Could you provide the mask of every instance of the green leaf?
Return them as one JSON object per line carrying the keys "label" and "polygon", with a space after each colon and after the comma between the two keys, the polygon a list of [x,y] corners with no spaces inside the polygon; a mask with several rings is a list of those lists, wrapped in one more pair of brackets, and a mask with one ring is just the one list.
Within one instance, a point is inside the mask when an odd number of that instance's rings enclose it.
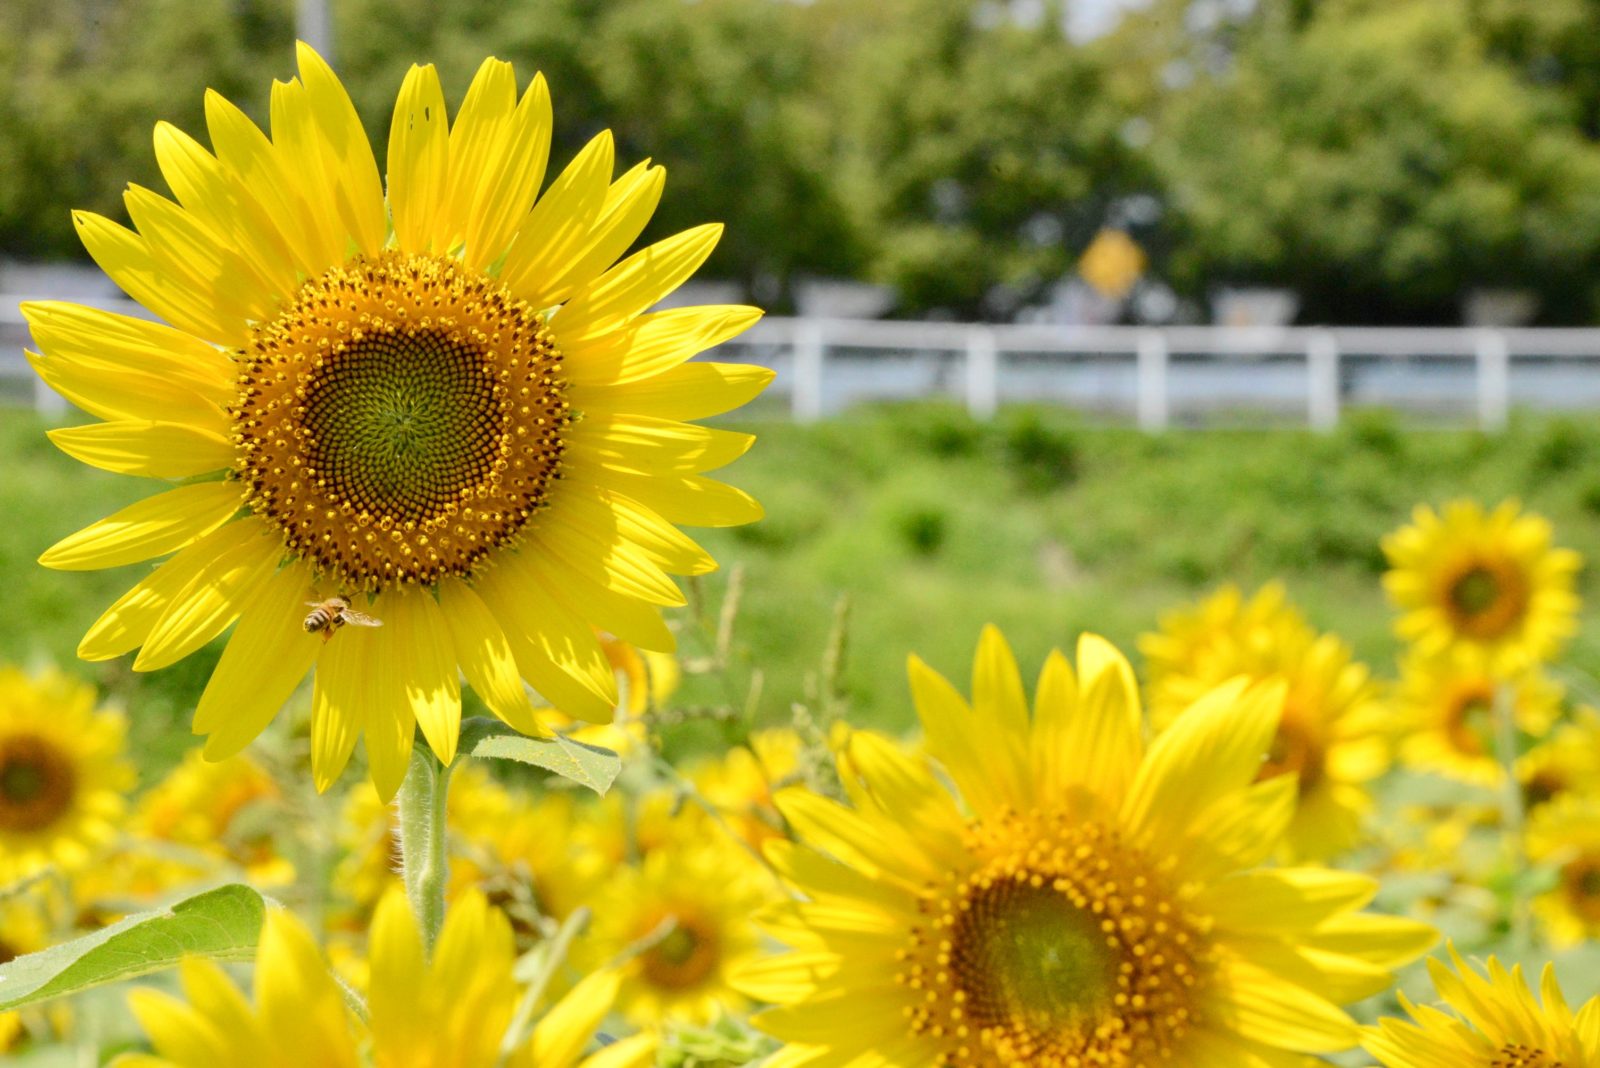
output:
{"label": "green leaf", "polygon": [[497,721],[482,716],[463,721],[459,747],[460,752],[476,758],[512,760],[536,766],[570,780],[604,796],[620,773],[621,761],[617,754],[607,749],[574,741],[563,736],[539,737],[526,736]]}
{"label": "green leaf", "polygon": [[14,960],[0,967],[0,1012],[121,980],[141,976],[175,966],[184,956],[197,955],[223,960],[246,960],[252,958],[265,914],[266,900],[249,886],[234,884],[207,891],[163,909],[136,914],[92,934]]}

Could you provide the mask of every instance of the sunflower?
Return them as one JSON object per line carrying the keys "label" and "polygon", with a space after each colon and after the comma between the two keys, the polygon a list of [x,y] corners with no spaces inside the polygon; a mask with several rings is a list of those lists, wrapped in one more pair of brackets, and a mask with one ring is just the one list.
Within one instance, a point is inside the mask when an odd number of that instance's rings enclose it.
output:
{"label": "sunflower", "polygon": [[119,713],[96,709],[94,689],[53,670],[32,678],[13,668],[0,668],[0,888],[15,883],[52,866],[65,871],[82,868],[118,834],[134,779],[133,767],[124,759],[126,722]]}
{"label": "sunflower", "polygon": [[191,750],[168,776],[140,798],[130,823],[133,832],[157,841],[174,843],[243,867],[254,885],[271,886],[291,883],[296,875],[293,863],[280,854],[274,833],[283,829],[284,799],[277,782],[258,764],[243,753],[219,762],[208,762],[199,751]]}
{"label": "sunflower", "polygon": [[375,1068],[571,1068],[636,1068],[654,1060],[654,1041],[646,1037],[623,1040],[584,1060],[581,1052],[608,1011],[618,985],[615,973],[595,973],[548,1013],[526,1042],[518,1042],[508,1057],[501,1059],[501,1040],[511,1025],[520,993],[513,976],[514,958],[509,924],[480,897],[466,898],[450,911],[431,961],[425,959],[418,929],[400,892],[395,890],[380,903],[371,932],[370,1026],[355,1020],[310,933],[289,912],[271,910],[264,925],[255,965],[255,1007],[247,1002],[219,966],[205,959],[187,959],[180,968],[186,1001],[149,989],[134,990],[129,1002],[155,1048],[154,1055],[126,1054],[111,1063],[118,1068],[212,1068],[216,1065],[251,1065],[260,1068],[351,1068],[364,1062],[360,1050],[368,1047]]}
{"label": "sunflower", "polygon": [[593,965],[636,950],[625,968],[617,1006],[626,1018],[640,1026],[659,1027],[667,1023],[707,1024],[724,1012],[741,1012],[748,1002],[728,981],[733,970],[758,957],[760,938],[752,914],[778,897],[776,885],[750,856],[712,831],[710,835],[688,837],[644,857],[638,865],[615,872],[594,900],[595,922],[577,961]]}
{"label": "sunflower", "polygon": [[[236,625],[194,715],[212,760],[235,754],[257,735],[313,665],[313,772],[320,790],[336,779],[362,735],[374,782],[387,800],[403,778],[416,725],[444,763],[456,754],[462,674],[493,711],[518,730],[538,731],[522,680],[569,715],[608,721],[619,696],[596,626],[649,650],[674,647],[659,610],[685,601],[670,575],[707,573],[716,562],[675,526],[749,523],[761,510],[747,494],[703,476],[743,454],[753,438],[685,422],[738,407],[771,380],[765,368],[685,361],[747,328],[761,313],[738,305],[645,312],[697,270],[718,242],[720,225],[697,226],[616,261],[643,229],[662,193],[663,169],[643,162],[613,180],[613,137],[599,133],[541,195],[552,113],[542,77],[518,97],[513,67],[491,58],[481,66],[452,125],[432,66],[410,68],[393,113],[385,185],[349,97],[325,61],[301,44],[298,80],[273,85],[271,139],[215,92],[205,100],[213,151],[165,123],[155,129],[155,156],[177,201],[134,186],[125,197],[134,230],[84,211],[74,216],[81,239],[107,275],[166,324],[51,301],[23,306],[43,356],[29,356],[43,380],[103,423],[52,431],[55,444],[83,462],[120,473],[180,481],[50,547],[40,562],[61,569],[94,569],[171,556],[102,614],[78,647],[92,661],[139,650],[135,671],[166,667]],[[382,625],[338,627],[348,610]]]}
{"label": "sunflower", "polygon": [[1560,714],[1562,690],[1535,668],[1505,681],[1486,670],[1482,659],[1456,651],[1436,657],[1409,656],[1402,665],[1400,683],[1395,692],[1394,708],[1403,736],[1400,746],[1401,759],[1412,767],[1432,771],[1469,783],[1492,787],[1503,781],[1504,767],[1497,755],[1495,705],[1500,688],[1505,687],[1518,728],[1531,737],[1543,737]]}
{"label": "sunflower", "polygon": [[1438,993],[1454,1014],[1401,999],[1414,1022],[1389,1018],[1364,1031],[1363,1047],[1386,1068],[1592,1068],[1600,1063],[1600,998],[1591,999],[1576,1015],[1569,1009],[1550,965],[1546,965],[1541,981],[1542,1007],[1518,966],[1509,972],[1492,956],[1482,974],[1471,968],[1451,946],[1449,950],[1454,972],[1435,959],[1428,963]]}
{"label": "sunflower", "polygon": [[1273,583],[1246,601],[1235,587],[1226,587],[1197,605],[1166,615],[1158,632],[1141,637],[1140,646],[1147,658],[1152,723],[1163,729],[1209,690],[1241,674],[1258,681],[1281,679],[1287,684],[1285,703],[1268,759],[1259,770],[1260,779],[1294,774],[1299,785],[1299,800],[1286,844],[1290,856],[1318,860],[1341,852],[1360,842],[1363,819],[1373,806],[1365,784],[1383,772],[1388,764],[1388,718],[1367,668],[1354,660],[1347,644],[1333,634],[1318,634],[1286,600],[1282,588]]}
{"label": "sunflower", "polygon": [[1401,612],[1395,630],[1426,656],[1435,656],[1455,647],[1486,660],[1495,674],[1506,675],[1552,658],[1575,631],[1578,601],[1573,585],[1582,560],[1574,551],[1552,547],[1553,529],[1543,517],[1520,513],[1520,504],[1508,500],[1488,513],[1475,501],[1459,500],[1445,506],[1442,515],[1425,505],[1416,506],[1412,524],[1384,537],[1382,546],[1392,569],[1383,577],[1386,590]]}
{"label": "sunflower", "polygon": [[1000,633],[989,627],[978,645],[972,703],[914,656],[910,684],[936,767],[870,731],[853,734],[842,769],[850,807],[799,789],[777,797],[799,843],[769,842],[766,854],[797,892],[798,901],[770,917],[770,930],[796,952],[744,968],[735,983],[755,997],[778,1004],[755,1018],[758,1026],[791,1044],[768,1068],[853,1064],[979,1066],[1277,1065],[1302,1063],[1295,1055],[1351,1048],[1357,1027],[1339,1007],[1389,986],[1391,968],[1424,952],[1434,933],[1419,923],[1358,912],[1377,890],[1369,877],[1318,868],[1262,869],[1288,828],[1297,791],[1288,776],[1256,781],[1282,706],[1282,684],[1228,683],[1197,701],[1146,749],[1133,669],[1105,640],[1086,635],[1079,643],[1077,671],[1058,651],[1044,665],[1031,718],[1015,660]]}
{"label": "sunflower", "polygon": [[1600,797],[1567,795],[1542,807],[1531,817],[1527,832],[1528,856],[1533,862],[1553,868],[1557,876],[1554,888],[1536,897],[1532,907],[1552,943],[1564,947],[1600,937]]}

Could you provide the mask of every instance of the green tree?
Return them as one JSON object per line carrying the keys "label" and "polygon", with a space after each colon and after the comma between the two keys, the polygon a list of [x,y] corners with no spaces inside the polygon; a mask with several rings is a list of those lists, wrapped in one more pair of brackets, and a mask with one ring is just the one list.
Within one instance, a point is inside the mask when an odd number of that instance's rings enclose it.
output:
{"label": "green tree", "polygon": [[1165,103],[1153,151],[1188,238],[1175,267],[1193,289],[1225,280],[1287,284],[1302,291],[1308,317],[1325,320],[1455,320],[1463,291],[1481,285],[1536,290],[1551,321],[1588,318],[1594,295],[1587,280],[1600,252],[1600,150],[1581,132],[1571,97],[1495,58],[1467,0],[1329,0],[1304,19],[1265,20],[1220,74],[1200,80]]}
{"label": "green tree", "polygon": [[888,0],[872,6],[836,0],[815,5],[819,41],[836,76],[831,80],[842,179],[875,238],[874,274],[897,289],[905,314],[936,309],[964,316],[1003,317],[1065,274],[1105,219],[1108,205],[1143,182],[1138,156],[1121,137],[1122,116],[1101,91],[1103,72],[1089,55],[1066,39],[1058,5],[1031,25],[1004,18],[1005,5],[943,0]]}
{"label": "green tree", "polygon": [[195,133],[203,129],[203,89],[212,85],[255,115],[264,115],[271,75],[287,75],[292,28],[286,0],[238,0],[227,5],[166,0],[6,0],[7,31],[0,40],[0,202],[0,250],[15,256],[50,258],[82,256],[70,219],[72,209],[86,209],[125,220],[120,195],[130,181],[165,191],[154,160],[151,137],[154,121],[161,117]]}

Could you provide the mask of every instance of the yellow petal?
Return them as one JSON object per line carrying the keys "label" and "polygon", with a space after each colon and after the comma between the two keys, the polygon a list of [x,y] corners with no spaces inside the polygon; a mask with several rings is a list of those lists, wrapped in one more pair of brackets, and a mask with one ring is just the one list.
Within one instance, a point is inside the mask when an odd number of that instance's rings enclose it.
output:
{"label": "yellow petal", "polygon": [[762,505],[744,491],[709,478],[694,476],[657,476],[607,471],[604,475],[605,482],[650,508],[667,521],[684,526],[727,527],[758,521],[765,514]]}
{"label": "yellow petal", "polygon": [[128,420],[56,429],[46,432],[51,441],[66,454],[88,465],[112,472],[158,478],[184,478],[229,468],[235,460],[235,448],[228,438],[212,431],[183,424]]}
{"label": "yellow petal", "polygon": [[1188,708],[1155,740],[1133,783],[1124,806],[1124,823],[1133,837],[1147,836],[1149,845],[1157,849],[1175,846],[1189,831],[1190,824],[1215,801],[1248,785],[1257,775],[1278,724],[1283,705],[1284,685],[1279,681],[1250,686],[1243,677],[1215,689]]}
{"label": "yellow petal", "polygon": [[531,1037],[532,1061],[541,1068],[568,1068],[575,1063],[614,1003],[620,986],[620,977],[613,969],[606,969],[589,974],[544,1016]]}
{"label": "yellow petal", "polygon": [[130,185],[123,196],[130,217],[165,276],[204,296],[217,320],[227,322],[270,318],[277,304],[277,295],[268,282],[218,234],[175,203],[139,185]]}
{"label": "yellow petal", "polygon": [[562,338],[563,371],[575,386],[641,381],[677,367],[694,356],[736,336],[755,324],[763,314],[759,308],[735,305],[716,305],[671,309],[639,316],[620,330],[585,339]]}
{"label": "yellow petal", "polygon": [[588,238],[603,206],[614,163],[614,147],[610,131],[602,131],[586,145],[539,199],[523,223],[501,269],[501,280],[517,297],[539,307],[550,282],[560,277]]}
{"label": "yellow petal", "polygon": [[568,434],[567,446],[572,464],[589,463],[609,470],[640,474],[696,474],[722,467],[743,455],[755,441],[753,435],[645,416],[597,414],[575,425]]}
{"label": "yellow petal", "polygon": [[388,150],[388,198],[398,245],[401,249],[427,251],[433,246],[436,222],[443,213],[443,201],[449,177],[448,122],[442,89],[434,65],[411,66],[402,84],[393,113]]}
{"label": "yellow petal", "polygon": [[[211,566],[238,533],[223,527],[200,538],[160,566],[111,605],[91,627],[79,644],[78,655],[85,660],[103,660],[115,657],[141,645],[170,602],[186,588],[194,578]],[[245,526],[257,525],[246,521]]]}
{"label": "yellow petal", "polygon": [[550,279],[546,288],[530,292],[527,299],[537,307],[551,306],[566,300],[577,290],[586,286],[613,263],[636,240],[656,208],[664,186],[665,170],[642,162],[622,176],[608,189],[599,215],[580,249],[576,250],[566,268]]}
{"label": "yellow petal", "polygon": [[[19,307],[42,351],[53,360],[70,361],[95,371],[110,370],[145,373],[160,381],[176,380],[218,406],[231,403],[237,396],[237,371],[233,360],[221,350],[183,331],[159,323],[76,304],[57,301],[29,301]],[[170,413],[150,418],[170,420]]]}
{"label": "yellow petal", "polygon": [[521,672],[545,700],[566,713],[591,722],[609,722],[613,717],[619,697],[614,673],[590,627],[549,594],[546,586],[525,560],[509,560],[490,574],[480,591],[486,603],[505,624],[505,632]]}
{"label": "yellow petal", "polygon": [[651,378],[624,386],[585,387],[576,385],[569,388],[568,399],[579,412],[614,412],[681,420],[692,420],[718,415],[746,404],[762,392],[776,375],[771,369],[749,364],[693,362],[665,371]]}
{"label": "yellow petal", "polygon": [[323,135],[322,143],[328,165],[327,177],[339,216],[359,252],[374,256],[385,241],[386,225],[382,185],[371,145],[352,102],[332,69],[314,50],[302,42],[296,45],[297,64],[308,104]]}
{"label": "yellow petal", "polygon": [[283,552],[280,535],[258,523],[236,523],[222,529],[219,534],[230,535],[211,565],[174,596],[150,631],[133,666],[135,671],[157,670],[176,662],[217,636],[237,618],[251,598],[276,569]]}
{"label": "yellow petal", "polygon": [[[464,258],[469,265],[483,269],[501,257],[529,212],[543,178],[549,152],[552,118],[550,95],[543,77],[537,74],[513,111],[515,81],[510,64],[486,59],[478,75],[483,79],[493,64],[504,69],[503,100],[496,91],[501,78],[490,76],[488,90],[479,98],[477,78],[468,94],[450,138],[453,207],[463,214]],[[474,109],[475,100],[483,105]]]}
{"label": "yellow petal", "polygon": [[553,321],[553,329],[561,340],[594,337],[618,329],[676,289],[700,267],[713,251],[723,232],[722,224],[707,224],[680,233],[649,246],[618,264],[567,302]]}
{"label": "yellow petal", "polygon": [[207,760],[221,760],[236,754],[257,737],[290,697],[317,658],[323,643],[317,636],[304,632],[302,624],[313,587],[310,573],[296,563],[274,574],[246,608],[204,690],[194,716],[193,731],[208,736],[205,748]]}
{"label": "yellow petal", "polygon": [[117,566],[163,555],[184,547],[221,526],[244,505],[239,484],[223,481],[182,486],[139,501],[61,540],[41,555],[39,562],[45,566],[63,570],[87,570]]}
{"label": "yellow petal", "polygon": [[448,630],[431,592],[425,589],[414,589],[385,599],[388,618],[383,620],[385,626],[393,627],[405,697],[430,747],[442,763],[449,766],[454,760],[459,733],[461,710],[457,665],[452,649]]}
{"label": "yellow petal", "polygon": [[339,634],[320,651],[314,680],[312,708],[312,762],[314,781],[319,792],[324,792],[339,777],[348,761],[368,715],[367,689],[362,685],[361,673],[368,667],[369,659],[360,643],[361,633]]}
{"label": "yellow petal", "polygon": [[129,296],[177,328],[208,341],[230,348],[240,348],[248,342],[248,323],[242,318],[228,316],[211,302],[211,294],[198,290],[188,279],[170,274],[166,261],[154,254],[145,238],[101,216],[85,211],[74,211],[73,220],[81,241],[99,266]]}
{"label": "yellow petal", "polygon": [[297,287],[294,255],[283,233],[249,188],[230,174],[226,168],[194,139],[168,122],[157,122],[154,135],[154,148],[158,165],[178,201],[210,229],[223,236],[231,248],[238,252],[272,293],[289,294]]}
{"label": "yellow petal", "polygon": [[251,190],[290,247],[296,270],[310,277],[341,261],[344,245],[331,231],[316,224],[316,217],[303,201],[297,174],[286,166],[285,157],[242,111],[213,90],[206,90],[205,103],[208,129],[219,162],[237,185]]}
{"label": "yellow petal", "polygon": [[1060,774],[1065,785],[1080,787],[1103,799],[1114,811],[1134,778],[1142,750],[1142,721],[1137,684],[1126,658],[1106,640],[1094,634],[1083,634],[1077,646],[1078,686],[1076,705],[1062,735]]}
{"label": "yellow petal", "polygon": [[443,618],[449,627],[452,651],[469,684],[495,715],[521,733],[533,735],[543,733],[534,714],[511,648],[500,623],[478,595],[460,579],[450,578],[440,584],[440,599]]}

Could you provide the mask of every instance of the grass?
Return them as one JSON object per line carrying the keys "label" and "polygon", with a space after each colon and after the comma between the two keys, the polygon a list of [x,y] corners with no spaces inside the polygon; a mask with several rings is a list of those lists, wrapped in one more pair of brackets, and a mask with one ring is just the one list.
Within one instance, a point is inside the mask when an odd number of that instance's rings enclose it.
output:
{"label": "grass", "polygon": [[[1227,580],[1250,587],[1280,577],[1316,624],[1344,635],[1381,674],[1393,663],[1390,615],[1379,589],[1381,535],[1404,521],[1414,503],[1470,495],[1492,502],[1513,494],[1555,522],[1561,543],[1600,556],[1600,426],[1589,420],[1521,418],[1505,434],[1403,429],[1383,414],[1364,413],[1328,436],[1292,431],[1142,433],[1090,427],[1063,410],[1017,408],[984,425],[947,406],[916,405],[864,410],[816,426],[760,421],[756,448],[725,474],[765,502],[768,518],[753,527],[699,533],[725,567],[699,584],[707,616],[714,616],[734,564],[745,572],[729,690],[708,679],[689,680],[685,700],[713,702],[741,694],[752,667],[764,674],[758,713],[774,722],[817,695],[839,598],[848,598],[847,643],[838,680],[856,721],[899,731],[913,721],[904,681],[904,657],[914,651],[964,684],[977,631],[988,621],[1001,625],[1031,672],[1051,645],[1070,645],[1083,629],[1099,631],[1126,649],[1164,610]],[[8,610],[0,616],[0,660],[55,660],[100,683],[136,715],[136,739],[149,752],[175,753],[189,742],[181,729],[219,651],[216,645],[164,672],[136,677],[123,661],[86,665],[72,657],[77,640],[95,617],[145,569],[67,574],[46,571],[33,561],[54,539],[149,492],[136,481],[89,470],[54,451],[33,415],[11,410],[0,426],[0,453],[9,459],[0,488],[0,569]]]}

